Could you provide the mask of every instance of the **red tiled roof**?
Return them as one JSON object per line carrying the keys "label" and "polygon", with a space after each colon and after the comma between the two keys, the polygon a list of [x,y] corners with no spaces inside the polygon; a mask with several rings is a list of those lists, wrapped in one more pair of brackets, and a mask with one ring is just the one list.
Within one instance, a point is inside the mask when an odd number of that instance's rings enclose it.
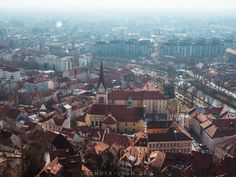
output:
{"label": "red tiled roof", "polygon": [[157,168],[162,168],[165,161],[166,154],[163,152],[159,151],[155,151],[153,152],[152,152],[149,158],[150,158],[149,164],[152,166],[159,167]]}
{"label": "red tiled roof", "polygon": [[232,137],[234,138],[231,138],[223,142],[217,144],[216,147],[221,149],[221,150],[226,152],[231,155],[232,155],[233,158],[236,158],[236,137]]}
{"label": "red tiled roof", "polygon": [[214,166],[213,170],[213,174],[216,174],[213,176],[228,177],[235,177],[236,175],[236,161],[235,159],[226,157],[223,161],[221,161]]}
{"label": "red tiled roof", "polygon": [[49,174],[55,175],[62,169],[62,165],[58,162],[58,158],[56,157],[55,159],[48,164],[46,168],[46,172],[51,173]]}
{"label": "red tiled roof", "polygon": [[124,147],[129,147],[131,144],[131,142],[127,136],[116,134],[107,134],[105,137],[103,142],[111,146],[112,145],[115,143]]}
{"label": "red tiled roof", "polygon": [[47,81],[49,81],[49,78],[47,76],[43,75],[38,75],[40,76],[33,77],[25,81],[26,82],[30,83],[35,84]]}
{"label": "red tiled roof", "polygon": [[127,106],[125,105],[114,105],[98,104],[94,104],[90,106],[87,112],[88,114],[97,115],[108,115],[110,112],[115,119],[119,122],[136,122],[144,119],[144,109],[143,107],[139,107],[127,108]]}
{"label": "red tiled roof", "polygon": [[106,150],[108,150],[110,146],[109,145],[102,142],[98,144],[94,147],[96,154],[100,154]]}
{"label": "red tiled roof", "polygon": [[216,138],[228,136],[231,136],[236,134],[236,119],[212,119],[212,125],[208,126],[205,130],[206,133],[212,138]]}
{"label": "red tiled roof", "polygon": [[194,170],[194,171],[198,172],[204,170],[206,170],[210,168],[212,164],[213,155],[209,154],[201,153],[203,152],[192,151],[192,167]]}
{"label": "red tiled roof", "polygon": [[93,177],[94,176],[92,171],[84,165],[82,165],[82,170],[85,176],[88,177]]}
{"label": "red tiled roof", "polygon": [[154,142],[171,141],[190,141],[193,139],[189,137],[189,136],[182,132],[178,132],[173,129],[170,130],[164,133],[152,133],[148,134],[148,142]]}
{"label": "red tiled roof", "polygon": [[118,90],[116,91],[112,91],[108,93],[108,99],[111,100],[128,100],[129,98],[129,97],[133,100],[138,100],[149,99],[153,99],[166,100],[166,97],[159,91],[148,91],[144,90],[140,91],[124,91]]}
{"label": "red tiled roof", "polygon": [[201,123],[202,123],[208,120],[207,116],[205,114],[201,113],[197,115],[196,119]]}

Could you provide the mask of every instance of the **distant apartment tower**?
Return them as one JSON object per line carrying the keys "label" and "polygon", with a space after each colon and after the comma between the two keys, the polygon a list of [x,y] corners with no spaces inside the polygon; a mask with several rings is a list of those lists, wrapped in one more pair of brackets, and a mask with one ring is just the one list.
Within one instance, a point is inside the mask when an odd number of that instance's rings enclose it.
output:
{"label": "distant apartment tower", "polygon": [[162,58],[169,57],[175,57],[196,58],[213,58],[223,56],[225,49],[229,46],[233,46],[234,44],[232,40],[226,40],[224,41],[217,38],[208,39],[204,38],[200,38],[194,40],[190,38],[188,38],[181,40],[177,39],[173,39],[166,42],[163,42],[160,46],[160,55]]}
{"label": "distant apartment tower", "polygon": [[0,64],[0,91],[6,90],[4,91],[10,92],[16,89],[17,85],[17,82],[21,81],[21,75],[20,70],[18,70],[15,68],[9,66],[5,66]]}
{"label": "distant apartment tower", "polygon": [[152,42],[149,40],[131,40],[127,41],[121,40],[112,40],[114,41],[106,42],[96,42],[94,46],[94,56],[97,58],[103,57],[122,58],[135,58],[140,57],[149,58],[153,52],[154,48]]}
{"label": "distant apartment tower", "polygon": [[46,70],[50,69],[54,70],[58,72],[63,72],[67,70],[71,70],[73,68],[72,61],[73,57],[69,57],[69,56],[61,58],[56,57],[58,56],[52,55],[46,55],[45,57],[41,58],[40,57],[37,61],[40,67]]}

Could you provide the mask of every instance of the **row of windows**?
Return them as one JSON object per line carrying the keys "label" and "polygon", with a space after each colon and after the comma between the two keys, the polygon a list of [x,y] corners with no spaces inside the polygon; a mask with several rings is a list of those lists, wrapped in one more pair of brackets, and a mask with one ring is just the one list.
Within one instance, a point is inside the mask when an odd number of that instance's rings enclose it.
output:
{"label": "row of windows", "polygon": [[[95,126],[101,126],[102,124],[102,122],[100,121],[91,121],[91,125],[94,127]],[[126,128],[128,125],[128,123],[125,123]],[[133,126],[136,126],[136,123],[133,123]],[[117,123],[118,126],[121,124]]]}
{"label": "row of windows", "polygon": [[52,131],[52,129],[57,130],[61,129],[56,126],[52,125],[45,125],[43,126],[47,129],[51,129]]}
{"label": "row of windows", "polygon": [[149,150],[150,153],[154,151],[158,151],[157,150],[165,152],[173,152],[180,153],[178,152],[185,153],[190,153],[191,151],[191,149],[190,148],[176,149],[172,148],[170,149],[155,149]]}
{"label": "row of windows", "polygon": [[[136,129],[133,129],[133,132],[136,132]],[[126,132],[129,130],[126,128],[125,131]]]}
{"label": "row of windows", "polygon": [[173,147],[171,146],[176,147],[184,147],[191,146],[191,143],[189,142],[180,142],[182,143],[178,142],[168,142],[164,143],[159,143],[149,144],[149,148],[153,148],[164,147]]}
{"label": "row of windows", "polygon": [[160,105],[158,108],[158,105],[154,106],[147,105],[146,107],[150,109],[153,108],[159,109],[157,108],[161,109],[164,109],[165,107]]}
{"label": "row of windows", "polygon": [[[134,124],[133,122],[133,126],[136,126],[135,122]],[[125,126],[127,126],[127,123],[125,123]],[[119,123],[118,124],[119,126]]]}
{"label": "row of windows", "polygon": [[91,126],[94,127],[101,126],[102,123],[99,121],[91,121]]}

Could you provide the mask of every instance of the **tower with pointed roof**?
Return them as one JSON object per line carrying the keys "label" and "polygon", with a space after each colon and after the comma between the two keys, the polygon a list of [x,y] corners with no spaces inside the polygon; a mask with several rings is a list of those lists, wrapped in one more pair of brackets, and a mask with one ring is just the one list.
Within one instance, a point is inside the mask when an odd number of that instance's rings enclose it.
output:
{"label": "tower with pointed roof", "polygon": [[99,76],[97,88],[97,91],[103,91],[101,92],[106,91],[104,79],[104,78],[103,63],[101,59],[101,63]]}
{"label": "tower with pointed roof", "polygon": [[105,86],[104,75],[103,67],[103,63],[101,60],[101,64],[100,69],[98,82],[97,87],[96,98],[96,102],[100,104],[106,104],[108,103],[107,96],[107,91]]}

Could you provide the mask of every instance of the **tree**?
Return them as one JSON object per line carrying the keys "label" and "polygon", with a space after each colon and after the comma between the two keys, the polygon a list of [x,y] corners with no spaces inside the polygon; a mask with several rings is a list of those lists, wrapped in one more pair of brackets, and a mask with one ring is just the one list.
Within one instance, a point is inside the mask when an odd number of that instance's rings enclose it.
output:
{"label": "tree", "polygon": [[42,163],[43,161],[44,156],[45,148],[41,140],[33,142],[32,142],[26,146],[22,149],[22,161],[23,171],[22,169],[23,174],[22,176],[26,177],[30,177],[35,176],[39,173],[42,168],[44,164]]}

